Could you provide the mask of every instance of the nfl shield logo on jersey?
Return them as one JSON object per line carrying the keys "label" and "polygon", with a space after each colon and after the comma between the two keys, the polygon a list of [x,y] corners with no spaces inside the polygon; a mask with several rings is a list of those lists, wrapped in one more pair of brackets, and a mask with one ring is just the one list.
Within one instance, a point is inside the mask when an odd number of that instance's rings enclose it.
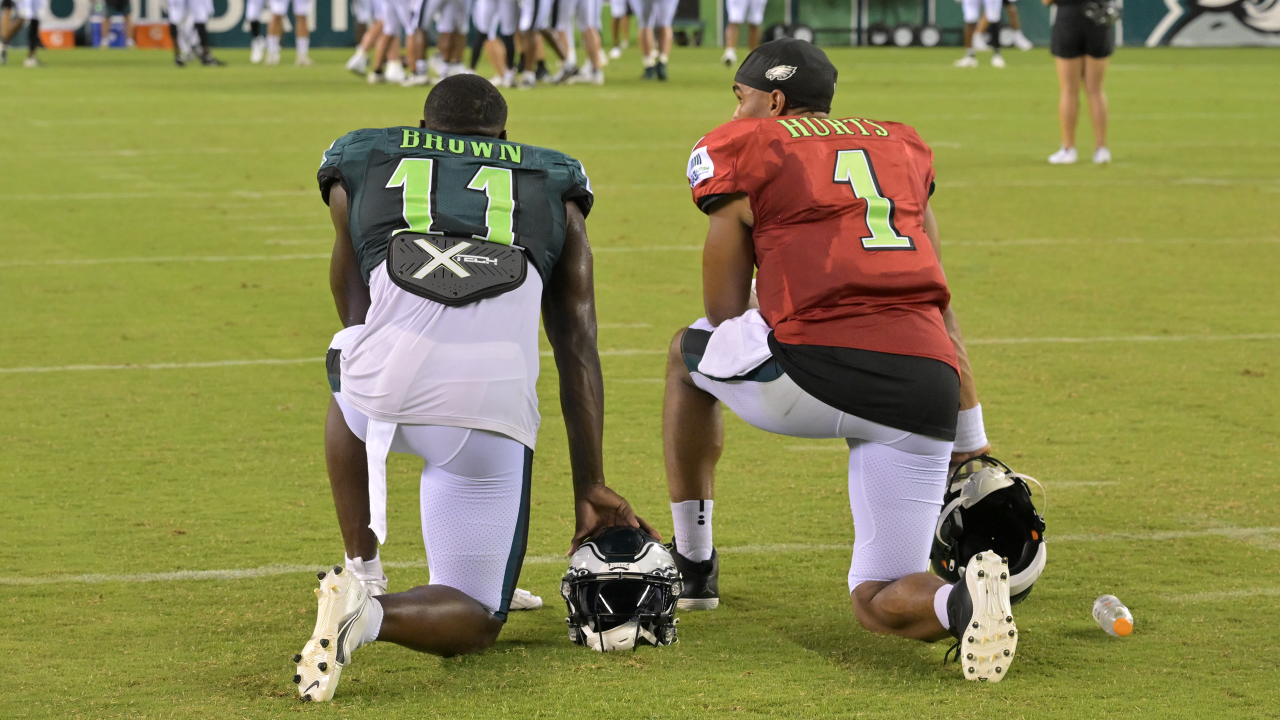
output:
{"label": "nfl shield logo on jersey", "polygon": [[689,161],[687,173],[691,188],[695,187],[703,181],[714,176],[714,164],[705,146],[694,149]]}

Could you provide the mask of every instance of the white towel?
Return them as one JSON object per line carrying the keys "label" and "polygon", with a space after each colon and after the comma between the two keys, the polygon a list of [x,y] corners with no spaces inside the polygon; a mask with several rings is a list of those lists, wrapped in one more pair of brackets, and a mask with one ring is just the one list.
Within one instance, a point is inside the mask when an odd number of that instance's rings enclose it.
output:
{"label": "white towel", "polygon": [[742,315],[721,323],[713,332],[698,367],[698,372],[712,379],[728,379],[748,373],[772,357],[766,340],[771,329],[764,321],[758,310],[752,309]]}
{"label": "white towel", "polygon": [[387,521],[386,517],[387,493],[386,462],[398,424],[369,418],[366,439],[366,450],[368,467],[370,510],[371,522],[369,526],[374,532],[380,544],[385,544],[387,533]]}

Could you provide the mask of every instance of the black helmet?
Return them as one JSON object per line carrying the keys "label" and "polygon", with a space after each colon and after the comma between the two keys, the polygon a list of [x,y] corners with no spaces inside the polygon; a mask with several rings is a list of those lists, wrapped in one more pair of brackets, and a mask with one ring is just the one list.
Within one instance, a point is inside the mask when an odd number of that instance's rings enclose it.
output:
{"label": "black helmet", "polygon": [[1008,559],[1010,574],[1010,601],[1017,604],[1028,595],[1046,565],[1045,522],[1034,506],[1027,480],[1039,484],[1034,478],[1014,472],[1002,462],[990,456],[982,455],[959,465],[953,472],[944,497],[944,506],[936,526],[931,553],[932,570],[952,584],[959,581],[971,557],[977,553],[991,550]]}

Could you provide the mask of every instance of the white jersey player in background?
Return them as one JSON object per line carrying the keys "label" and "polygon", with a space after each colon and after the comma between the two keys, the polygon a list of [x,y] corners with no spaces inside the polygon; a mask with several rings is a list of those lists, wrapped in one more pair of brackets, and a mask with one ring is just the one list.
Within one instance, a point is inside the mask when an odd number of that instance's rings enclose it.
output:
{"label": "white jersey player in background", "polygon": [[736,48],[738,44],[740,28],[745,21],[748,25],[748,49],[753,50],[760,44],[762,27],[767,0],[727,0],[726,6],[728,19],[725,31],[725,50],[721,60],[727,66],[731,67],[737,64]]}
{"label": "white jersey player in background", "polygon": [[220,66],[224,64],[212,56],[211,51],[207,23],[213,12],[213,0],[167,0],[167,11],[170,35],[174,46],[174,63],[179,67],[185,66],[183,47],[186,39],[182,37],[184,28],[192,28],[197,36],[201,63],[207,66]]}
{"label": "white jersey player in background", "polygon": [[977,44],[981,42],[981,36],[976,30],[980,18],[984,16],[991,28],[992,35],[996,40],[992,47],[993,52],[992,67],[1004,68],[1006,63],[1000,52],[998,39],[999,35],[1003,0],[961,0],[962,10],[965,24],[964,29],[964,39],[967,53],[953,64],[957,67],[978,67],[978,62],[974,53],[979,49],[985,49]]}
{"label": "white jersey player in background", "polygon": [[[568,55],[564,66],[552,81],[569,84],[586,83],[600,85],[604,83],[603,67],[609,63],[603,51],[601,31],[601,0],[559,0],[559,16],[557,20],[557,30],[565,40],[568,47]],[[588,61],[580,68],[576,64],[574,41],[574,25],[581,31]]]}
{"label": "white jersey player in background", "polygon": [[517,0],[474,0],[473,19],[478,33],[485,38],[484,50],[496,73],[490,82],[497,87],[512,87],[514,80],[514,71],[509,64],[506,47],[500,36],[514,35],[518,29],[520,10]]}
{"label": "white jersey player in background", "polygon": [[28,54],[23,67],[34,68],[43,65],[36,56],[41,43],[39,32],[40,16],[44,8],[44,0],[17,0],[16,7],[13,0],[6,0],[0,7],[0,65],[7,64],[8,47],[12,40],[25,24],[27,28]]}
{"label": "white jersey player in background", "polygon": [[284,15],[292,8],[296,53],[295,65],[308,67],[312,62],[309,57],[309,36],[308,17],[311,10],[311,0],[269,0],[269,7],[272,16],[268,27],[266,57],[265,61],[267,65],[278,65],[280,61],[281,40],[283,33]]}
{"label": "white jersey player in background", "polygon": [[367,13],[365,28],[354,53],[346,64],[346,69],[357,75],[364,77],[368,70],[368,61],[370,53],[374,52],[378,41],[382,35],[382,19],[383,13],[382,6],[383,0],[360,0],[354,7],[357,13],[356,18],[359,25],[362,12]]}
{"label": "white jersey player in background", "polygon": [[677,8],[678,0],[639,0],[639,10],[637,14],[640,29],[639,42],[643,57],[644,73],[641,79],[666,81],[668,77],[667,65],[674,35],[672,26]]}
{"label": "white jersey player in background", "polygon": [[264,60],[266,49],[266,39],[262,31],[261,17],[266,7],[266,0],[246,0],[245,20],[248,25],[251,38],[250,47],[250,63],[259,64]]}
{"label": "white jersey player in background", "polygon": [[635,13],[632,0],[610,0],[610,5],[612,22],[611,26],[613,45],[608,54],[609,59],[619,59],[624,51],[629,45],[630,24],[628,17],[628,12]]}

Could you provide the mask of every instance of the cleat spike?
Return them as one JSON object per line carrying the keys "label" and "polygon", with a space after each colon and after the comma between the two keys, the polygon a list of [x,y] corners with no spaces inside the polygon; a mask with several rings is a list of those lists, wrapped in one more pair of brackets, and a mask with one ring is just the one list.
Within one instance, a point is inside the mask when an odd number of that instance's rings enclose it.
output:
{"label": "cleat spike", "polygon": [[981,553],[976,554],[976,558],[980,563],[983,559],[983,554]]}
{"label": "cleat spike", "polygon": [[302,699],[305,702],[309,702],[313,699],[309,693],[303,696]]}
{"label": "cleat spike", "polygon": [[968,638],[968,642],[972,643],[975,641],[973,636],[969,636]]}
{"label": "cleat spike", "polygon": [[1010,630],[1008,634],[1009,637],[1014,637],[1016,633],[1015,632],[1014,630]]}
{"label": "cleat spike", "polygon": [[300,654],[295,654],[291,660],[295,663],[299,663],[302,659],[302,655]]}
{"label": "cleat spike", "polygon": [[975,672],[975,668],[974,667],[970,667],[969,669],[968,667],[968,672],[971,674]]}
{"label": "cleat spike", "polygon": [[975,629],[979,628],[979,623],[975,621],[975,622],[972,623],[973,628]]}
{"label": "cleat spike", "polygon": [[1004,572],[1002,572],[1000,578],[1000,579],[1004,580],[1008,579],[1008,574]]}
{"label": "cleat spike", "polygon": [[317,665],[317,668],[322,672],[326,672],[328,669],[328,663],[322,662]]}
{"label": "cleat spike", "polygon": [[974,658],[974,654],[972,653],[970,653],[966,655],[966,659],[971,660],[975,659]]}
{"label": "cleat spike", "polygon": [[1013,622],[1013,619],[1011,615],[1010,616],[1006,616],[1006,622],[1011,623]]}
{"label": "cleat spike", "polygon": [[1003,655],[1007,657],[1011,654],[1009,650],[1007,649],[1006,648],[1003,652]]}
{"label": "cleat spike", "polygon": [[301,680],[301,675],[296,673],[294,677],[293,675],[293,682],[296,686],[296,684],[300,684]]}
{"label": "cleat spike", "polygon": [[325,572],[322,571],[317,573],[317,576],[319,580],[323,580],[326,576]]}
{"label": "cleat spike", "polygon": [[984,578],[985,576],[985,571],[979,569],[978,573],[978,577],[980,578]]}
{"label": "cleat spike", "polygon": [[1002,668],[1000,666],[996,666],[995,669],[996,673],[998,674],[1002,672]]}
{"label": "cleat spike", "polygon": [[320,640],[320,645],[322,648],[326,648],[329,646],[330,642],[327,638]]}
{"label": "cleat spike", "polygon": [[341,575],[343,571],[343,567],[341,566],[337,566],[335,565],[333,569],[334,574],[337,575]]}

